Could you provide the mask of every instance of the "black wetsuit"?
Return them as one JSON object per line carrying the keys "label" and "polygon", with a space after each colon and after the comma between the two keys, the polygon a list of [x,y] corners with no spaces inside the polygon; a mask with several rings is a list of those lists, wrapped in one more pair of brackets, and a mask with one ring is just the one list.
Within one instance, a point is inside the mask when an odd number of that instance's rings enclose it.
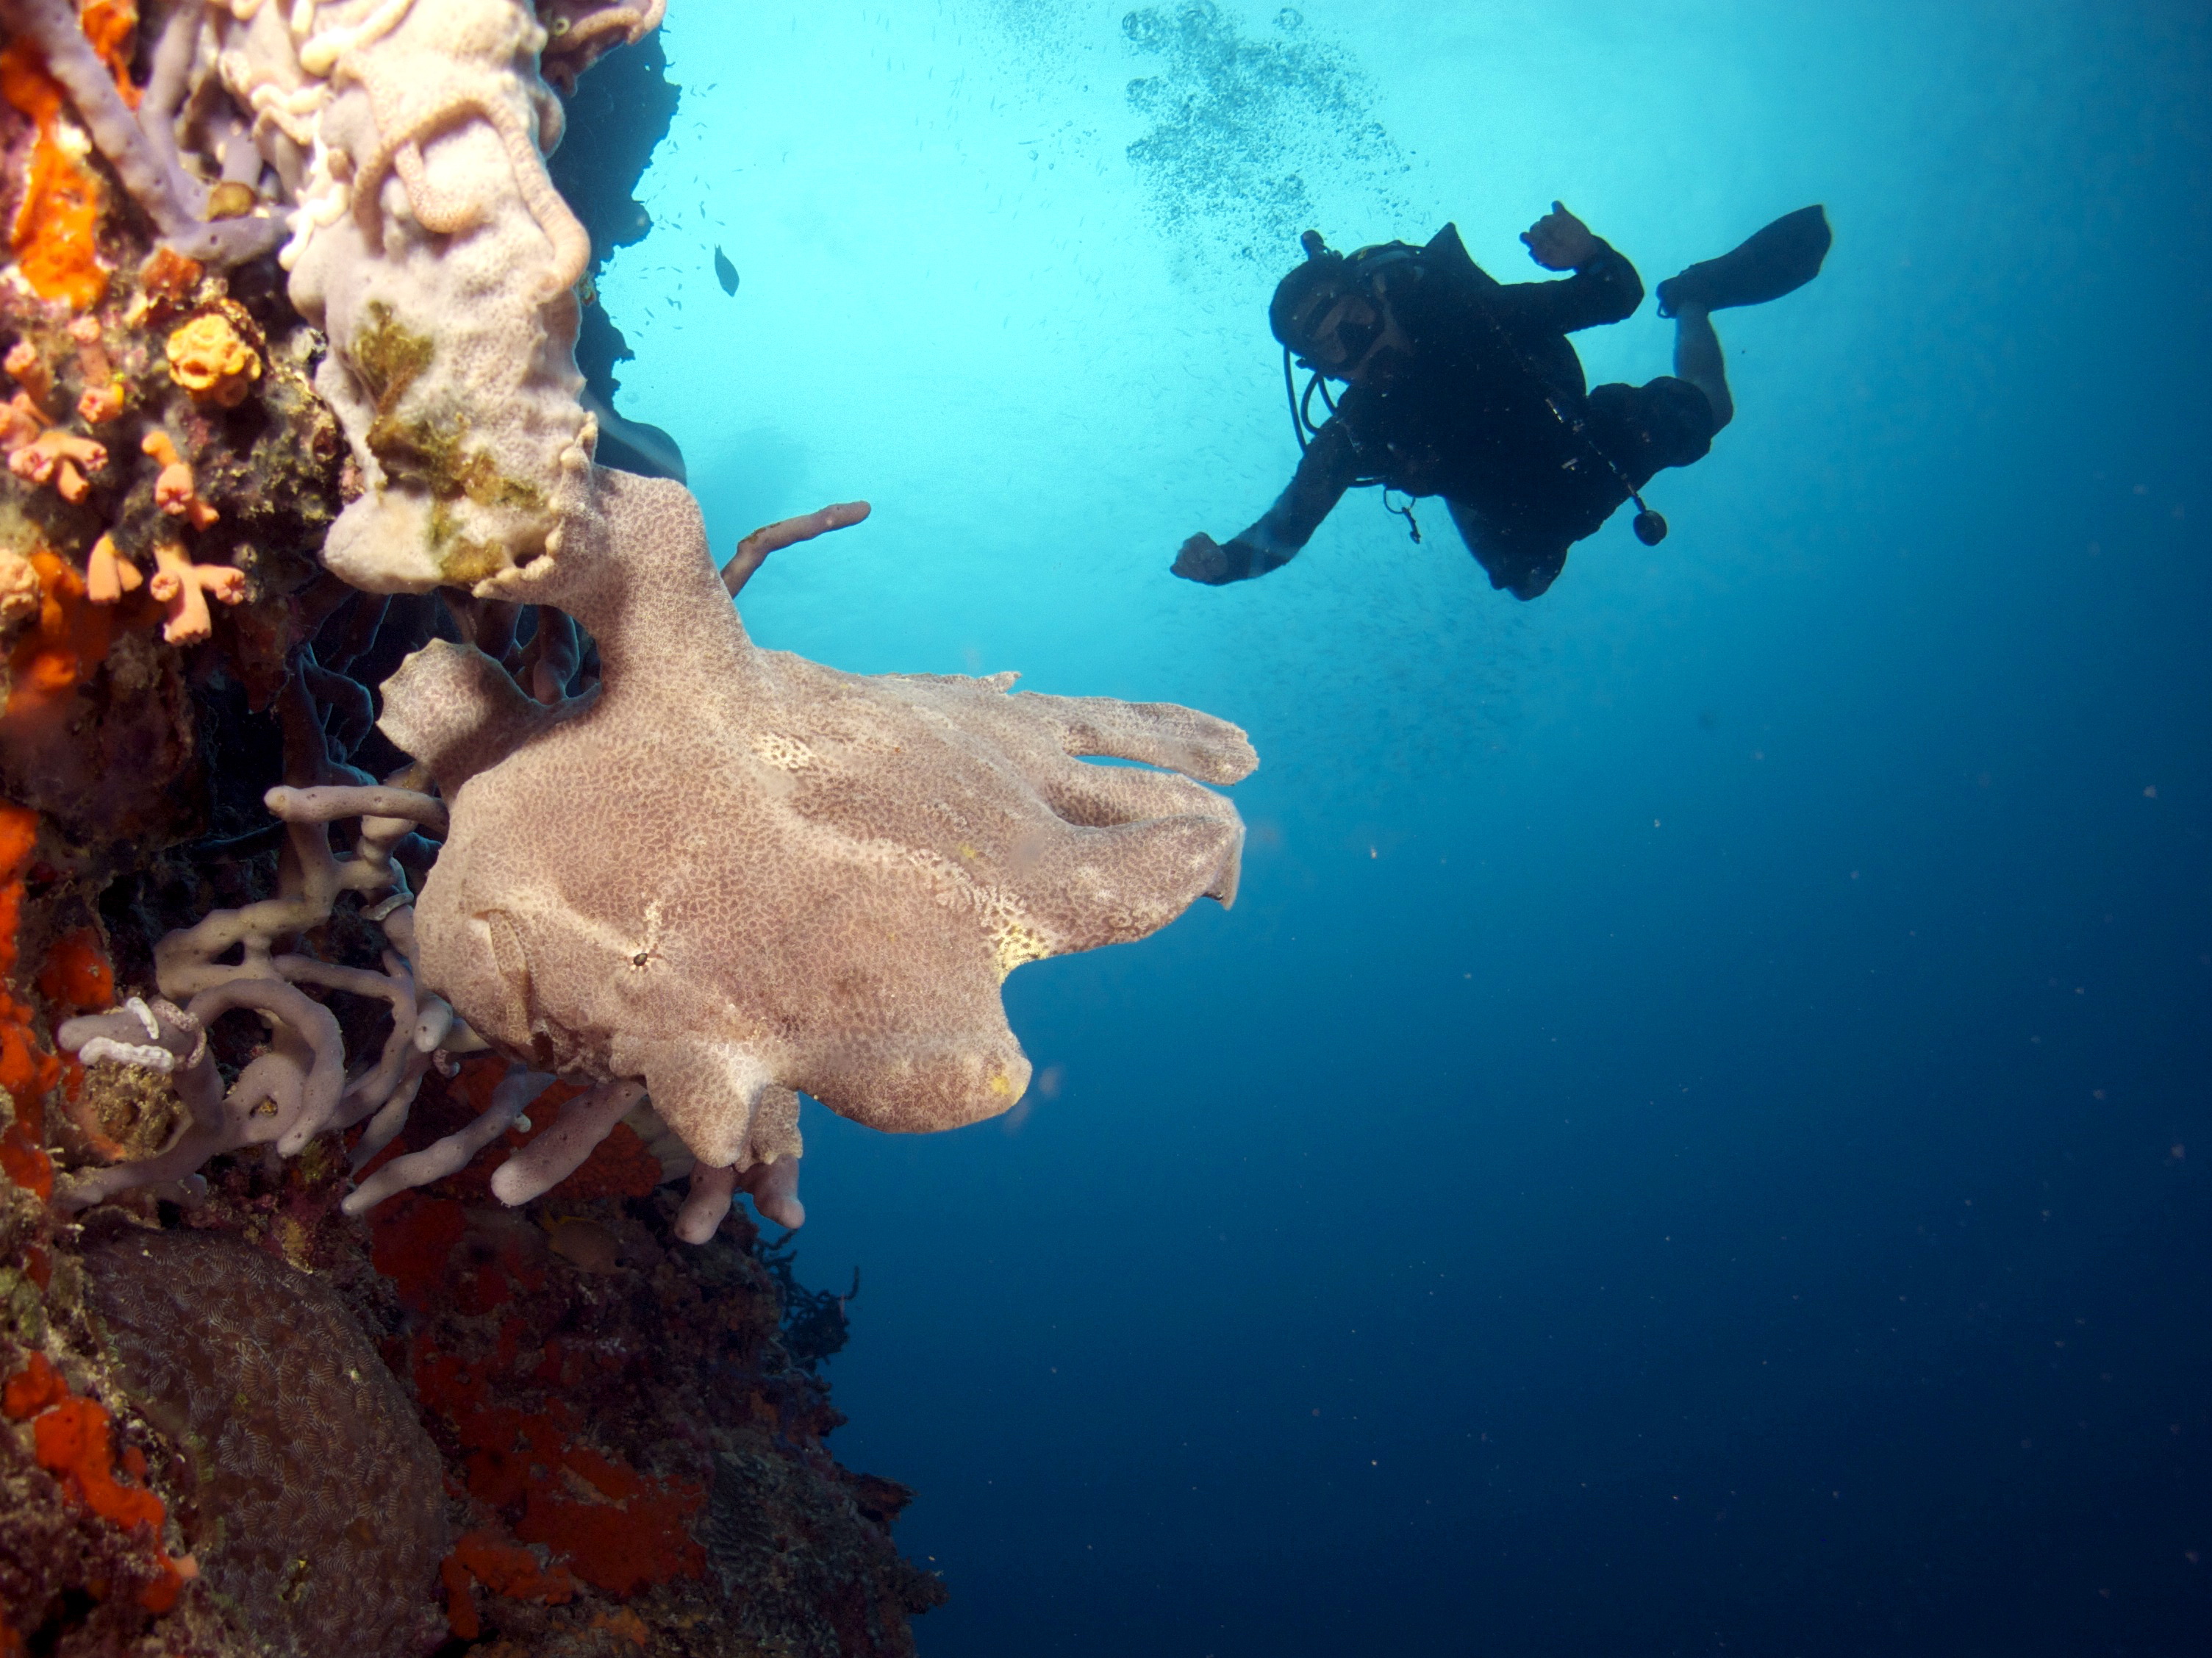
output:
{"label": "black wetsuit", "polygon": [[1425,247],[1387,268],[1387,300],[1410,349],[1378,355],[1360,382],[1348,387],[1305,452],[1291,484],[1260,522],[1225,547],[1228,580],[1262,574],[1290,561],[1353,483],[1375,477],[1412,496],[1443,495],[1456,526],[1495,586],[1526,600],[1544,592],[1562,569],[1570,544],[1594,531],[1661,467],[1688,465],[1708,452],[1716,426],[1706,396],[1686,381],[1667,375],[1639,387],[1609,383],[1589,391],[1569,333],[1627,318],[1641,301],[1643,286],[1631,263],[1605,243],[1566,279],[1502,285],[1479,268],[1449,224]]}

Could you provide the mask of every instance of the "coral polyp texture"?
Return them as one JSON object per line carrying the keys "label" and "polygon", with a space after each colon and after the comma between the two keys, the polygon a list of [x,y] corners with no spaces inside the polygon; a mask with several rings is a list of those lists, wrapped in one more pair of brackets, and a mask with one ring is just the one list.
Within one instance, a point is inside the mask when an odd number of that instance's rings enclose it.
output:
{"label": "coral polyp texture", "polygon": [[[866,517],[856,502],[759,530],[720,573],[684,487],[599,465],[618,458],[680,477],[674,441],[613,413],[611,375],[579,399],[579,281],[647,220],[628,193],[675,103],[650,49],[616,61],[647,96],[575,100],[634,129],[568,177],[575,211],[546,169],[580,76],[657,27],[661,0],[0,0],[0,1653],[189,1655],[669,1652],[902,1658],[942,1586],[897,1557],[889,1527],[910,1493],[836,1466],[821,1359],[842,1342],[846,1297],[805,1291],[733,1199],[798,1227],[801,1091],[879,1129],[944,1129],[1011,1107],[1030,1077],[1000,987],[1025,961],[1144,937],[1203,896],[1233,897],[1243,830],[1221,793],[1255,763],[1241,731],[1188,708],[1013,692],[1012,677],[854,676],[755,644],[732,598],[770,550]],[[620,342],[595,308],[599,374]]]}
{"label": "coral polyp texture", "polygon": [[386,683],[385,732],[428,765],[453,806],[453,830],[416,903],[416,931],[423,978],[489,1040],[545,1071],[642,1080],[658,1112],[705,1166],[744,1169],[777,1149],[758,1142],[756,1107],[771,1085],[802,1090],[865,1124],[909,1133],[954,1127],[1007,1108],[1025,1089],[1030,1069],[1005,1019],[1000,983],[1023,962],[1145,936],[1202,896],[1233,896],[1243,831],[1227,800],[1181,775],[1084,763],[1084,754],[1139,761],[1225,783],[1248,773],[1254,755],[1237,727],[1181,708],[1013,693],[1000,677],[856,677],[751,644],[716,574],[696,503],[678,484],[602,472],[592,512],[569,519],[556,556],[500,584],[576,616],[597,640],[605,680],[596,697],[547,708],[474,647],[434,642]]}
{"label": "coral polyp texture", "polygon": [[240,1241],[216,1234],[128,1230],[96,1242],[83,1254],[98,1329],[122,1359],[121,1379],[133,1403],[177,1436],[198,1509],[223,1516],[195,1550],[195,1567],[213,1589],[252,1612],[249,1622],[276,1652],[287,1655],[342,1651],[371,1658],[410,1658],[444,1634],[435,1602],[436,1574],[450,1545],[439,1455],[405,1394],[331,1286]]}

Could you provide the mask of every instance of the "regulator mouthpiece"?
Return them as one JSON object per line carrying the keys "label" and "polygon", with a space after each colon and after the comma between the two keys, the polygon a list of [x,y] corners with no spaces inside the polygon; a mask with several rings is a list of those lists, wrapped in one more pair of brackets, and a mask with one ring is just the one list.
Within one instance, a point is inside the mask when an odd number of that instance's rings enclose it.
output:
{"label": "regulator mouthpiece", "polygon": [[1664,540],[1668,532],[1668,526],[1664,518],[1656,511],[1644,507],[1637,513],[1632,522],[1632,529],[1638,540],[1646,546],[1656,546]]}

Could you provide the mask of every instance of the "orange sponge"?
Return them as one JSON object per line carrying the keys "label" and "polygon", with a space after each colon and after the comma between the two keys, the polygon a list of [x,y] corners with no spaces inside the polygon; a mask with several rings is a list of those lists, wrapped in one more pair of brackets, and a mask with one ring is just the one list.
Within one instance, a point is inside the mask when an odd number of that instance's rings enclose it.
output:
{"label": "orange sponge", "polygon": [[470,1591],[472,1580],[501,1596],[553,1605],[566,1603],[574,1596],[575,1582],[565,1567],[542,1568],[528,1549],[501,1540],[496,1532],[481,1528],[461,1536],[441,1567],[441,1577],[447,1594],[449,1625],[455,1636],[473,1641],[481,1632],[481,1623]]}
{"label": "orange sponge", "polygon": [[37,1044],[33,1027],[33,1012],[11,993],[6,981],[16,963],[16,932],[24,880],[35,847],[38,829],[37,815],[20,806],[0,804],[0,1086],[11,1096],[16,1121],[0,1138],[0,1173],[45,1199],[52,1194],[52,1166],[41,1148],[44,1096],[60,1079],[60,1061]]}
{"label": "orange sponge", "polygon": [[39,990],[49,999],[73,1011],[103,1009],[113,1002],[113,974],[96,930],[88,926],[70,933],[52,945],[36,981]]}
{"label": "orange sponge", "polygon": [[96,304],[106,290],[109,272],[97,255],[97,235],[101,202],[98,180],[70,156],[56,135],[57,118],[65,100],[62,86],[46,70],[33,42],[19,38],[0,52],[0,96],[37,124],[39,134],[27,168],[21,203],[9,232],[9,245],[23,276],[40,297],[64,301],[79,312]]}
{"label": "orange sponge", "polygon": [[59,1373],[42,1353],[32,1352],[27,1368],[9,1379],[0,1389],[0,1408],[10,1418],[20,1421],[32,1417],[67,1398],[67,1387]]}
{"label": "orange sponge", "polygon": [[[32,1418],[35,1460],[75,1498],[96,1515],[127,1530],[145,1524],[158,1539],[166,1508],[156,1494],[137,1484],[117,1479],[110,1415],[96,1400],[70,1396],[63,1378],[43,1354],[33,1353],[27,1368],[0,1388],[0,1408],[13,1418]],[[157,1615],[173,1607],[191,1562],[173,1562],[156,1549],[157,1576],[139,1589],[139,1602]],[[134,1449],[125,1452],[125,1466],[132,1473],[143,1473],[143,1461]]]}

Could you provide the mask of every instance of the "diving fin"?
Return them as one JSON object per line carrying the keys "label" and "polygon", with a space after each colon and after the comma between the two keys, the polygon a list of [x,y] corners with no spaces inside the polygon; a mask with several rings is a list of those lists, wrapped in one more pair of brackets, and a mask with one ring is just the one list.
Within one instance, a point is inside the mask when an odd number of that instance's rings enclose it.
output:
{"label": "diving fin", "polygon": [[1784,296],[1812,280],[1819,273],[1832,239],[1823,206],[1814,205],[1790,213],[1771,222],[1729,253],[1692,265],[1673,278],[1657,284],[1658,315],[1671,319],[1682,305],[1708,310],[1762,304]]}

